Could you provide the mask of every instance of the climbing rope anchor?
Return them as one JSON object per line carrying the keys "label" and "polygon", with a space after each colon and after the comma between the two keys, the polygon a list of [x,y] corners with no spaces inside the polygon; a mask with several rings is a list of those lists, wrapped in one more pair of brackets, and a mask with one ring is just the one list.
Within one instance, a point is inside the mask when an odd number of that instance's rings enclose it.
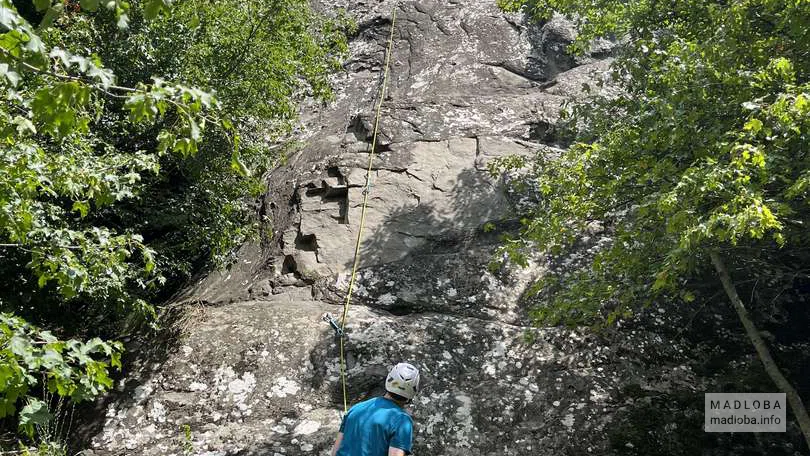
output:
{"label": "climbing rope anchor", "polygon": [[343,330],[337,321],[332,314],[327,312],[322,316],[322,320],[330,324],[330,326],[334,329],[336,337],[342,338],[345,334]]}

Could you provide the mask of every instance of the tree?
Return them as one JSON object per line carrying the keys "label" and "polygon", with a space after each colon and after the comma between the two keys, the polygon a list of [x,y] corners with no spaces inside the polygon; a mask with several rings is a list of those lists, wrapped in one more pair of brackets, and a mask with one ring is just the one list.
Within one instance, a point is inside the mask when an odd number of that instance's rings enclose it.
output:
{"label": "tree", "polygon": [[[5,96],[0,108],[0,122],[5,146],[0,161],[0,235],[3,249],[20,250],[29,258],[26,265],[40,288],[50,286],[66,300],[85,295],[100,299],[122,299],[131,283],[144,288],[160,278],[154,272],[154,251],[146,246],[139,235],[84,223],[90,212],[133,196],[142,173],[157,172],[159,155],[171,152],[193,154],[207,123],[221,123],[212,116],[218,104],[211,94],[191,87],[155,80],[152,84],[127,87],[116,85],[114,75],[96,58],[76,54],[50,44],[16,10],[8,0],[0,1],[0,23],[6,32],[0,35],[0,73]],[[90,342],[62,341],[10,315],[2,314],[1,334],[3,367],[0,395],[3,404],[0,417],[15,414],[19,400],[28,402],[19,414],[21,428],[31,435],[35,426],[50,418],[45,405],[27,395],[35,386],[77,401],[93,397],[112,386],[107,373],[110,366],[120,367],[121,344],[106,343],[96,339]],[[109,99],[122,101],[133,124],[150,123],[172,112],[177,122],[159,132],[157,150],[124,152],[105,141],[90,128]],[[38,29],[46,31],[63,9],[63,5],[36,1],[37,10],[45,12]],[[126,16],[125,4],[111,1],[122,24]],[[96,9],[97,2],[82,2],[87,9]],[[145,302],[135,299],[127,304],[145,306]]]}
{"label": "tree", "polygon": [[[588,268],[544,283],[557,290],[550,305],[539,314],[557,322],[571,318],[609,321],[661,298],[695,299],[695,280],[710,271],[717,274],[771,378],[786,395],[810,447],[810,421],[797,393],[778,370],[737,293],[726,262],[738,267],[737,280],[753,277],[775,290],[793,290],[807,275],[810,169],[808,130],[810,122],[810,4],[786,0],[708,1],[698,0],[650,1],[500,0],[500,6],[546,19],[556,10],[578,23],[580,34],[571,49],[583,52],[596,37],[620,37],[624,42],[612,76],[623,92],[611,99],[595,96],[589,104],[574,108],[571,123],[580,141],[560,156],[534,159],[527,178],[538,191],[538,203],[525,215],[521,239],[514,239],[505,247],[517,259],[528,246],[539,244],[556,253],[571,245],[591,222],[603,221],[612,241],[595,255]],[[513,160],[500,162],[500,170],[522,167],[524,163]]]}
{"label": "tree", "polygon": [[[197,0],[173,1],[171,12],[147,21],[137,10],[131,11],[128,29],[120,30],[104,15],[74,17],[60,28],[61,42],[72,49],[93,48],[126,86],[149,81],[154,74],[212,91],[239,134],[239,161],[232,161],[226,138],[214,130],[200,143],[198,152],[194,156],[165,155],[160,158],[161,174],[145,176],[140,197],[124,201],[102,215],[103,221],[121,220],[134,231],[143,235],[146,243],[158,253],[155,258],[156,266],[167,279],[167,285],[161,288],[158,297],[168,297],[198,269],[222,264],[247,237],[256,235],[258,226],[254,200],[264,191],[263,174],[281,159],[287,147],[276,142],[289,132],[295,121],[299,102],[307,97],[326,101],[332,97],[328,77],[339,68],[347,48],[345,32],[353,26],[342,16],[328,18],[315,13],[305,0],[240,1],[224,0],[201,6]],[[109,110],[106,135],[114,139],[120,147],[132,147],[133,143],[147,144],[154,135],[149,129],[133,130],[119,110]]]}
{"label": "tree", "polygon": [[[329,99],[328,74],[336,68],[346,47],[343,23],[314,14],[305,0],[225,1],[204,5],[192,0],[105,1],[91,0],[0,0],[0,128],[4,142],[0,160],[0,271],[8,282],[0,292],[0,413],[0,417],[17,416],[20,428],[30,435],[51,417],[47,404],[32,397],[42,391],[76,402],[96,397],[112,386],[108,369],[121,367],[122,345],[92,336],[126,331],[123,322],[130,315],[153,319],[153,299],[170,293],[196,267],[223,257],[250,233],[251,199],[260,189],[261,172],[276,159],[267,144],[289,130],[301,98]],[[62,340],[19,317],[23,316],[62,335],[76,334],[89,340]],[[76,325],[83,320],[94,321],[94,327]],[[168,288],[165,277],[177,279]]]}

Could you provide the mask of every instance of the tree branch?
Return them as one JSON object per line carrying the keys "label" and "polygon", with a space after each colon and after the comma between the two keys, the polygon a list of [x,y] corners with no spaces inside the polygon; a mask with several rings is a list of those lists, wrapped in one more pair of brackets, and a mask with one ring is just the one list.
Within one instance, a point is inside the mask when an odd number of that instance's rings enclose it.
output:
{"label": "tree branch", "polygon": [[717,252],[711,251],[710,257],[727,295],[731,301],[732,305],[744,327],[746,334],[754,346],[766,372],[780,391],[786,394],[786,398],[795,416],[809,449],[810,447],[810,417],[797,391],[785,377],[773,359],[767,346],[749,315],[737,292],[736,288],[723,261]]}
{"label": "tree branch", "polygon": [[0,54],[7,58],[15,61],[23,67],[38,74],[45,75],[68,81],[77,82],[81,82],[97,89],[111,96],[121,98],[126,98],[125,96],[114,94],[105,89],[108,89],[131,93],[141,92],[138,89],[113,85],[105,88],[90,80],[76,76],[67,75],[36,67],[14,56],[4,49],[0,48]]}
{"label": "tree branch", "polygon": [[[0,243],[0,248],[18,248],[25,251],[32,252],[24,244],[6,243]],[[70,250],[80,250],[83,248],[79,246],[55,246],[58,248],[62,248]]]}

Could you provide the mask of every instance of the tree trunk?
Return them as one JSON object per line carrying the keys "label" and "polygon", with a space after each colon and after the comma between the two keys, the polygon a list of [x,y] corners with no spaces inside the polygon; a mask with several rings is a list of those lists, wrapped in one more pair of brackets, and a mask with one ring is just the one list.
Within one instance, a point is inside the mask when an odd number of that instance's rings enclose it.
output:
{"label": "tree trunk", "polygon": [[781,392],[785,393],[788,402],[795,416],[806,441],[808,448],[810,448],[810,418],[797,391],[784,376],[774,361],[765,342],[750,317],[722,260],[716,252],[711,252],[710,257],[718,274],[729,299],[745,329],[746,334],[754,346],[767,373]]}

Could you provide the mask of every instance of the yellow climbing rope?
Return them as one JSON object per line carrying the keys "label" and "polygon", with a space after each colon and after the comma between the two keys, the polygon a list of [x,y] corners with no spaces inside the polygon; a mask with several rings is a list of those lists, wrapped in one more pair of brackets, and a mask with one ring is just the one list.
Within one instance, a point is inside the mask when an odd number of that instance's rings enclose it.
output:
{"label": "yellow climbing rope", "polygon": [[360,249],[370,188],[371,177],[378,135],[382,104],[386,94],[391,55],[393,45],[396,20],[396,12],[398,5],[393,8],[390,36],[388,40],[382,86],[376,112],[371,147],[369,155],[366,177],[366,185],[363,193],[364,195],[358,232],[355,246],[354,259],[341,321],[341,328],[342,334],[339,342],[340,350],[340,368],[343,393],[344,413],[348,411],[348,400],[346,376],[346,367],[344,351],[345,328],[354,285],[356,278],[360,255]]}

